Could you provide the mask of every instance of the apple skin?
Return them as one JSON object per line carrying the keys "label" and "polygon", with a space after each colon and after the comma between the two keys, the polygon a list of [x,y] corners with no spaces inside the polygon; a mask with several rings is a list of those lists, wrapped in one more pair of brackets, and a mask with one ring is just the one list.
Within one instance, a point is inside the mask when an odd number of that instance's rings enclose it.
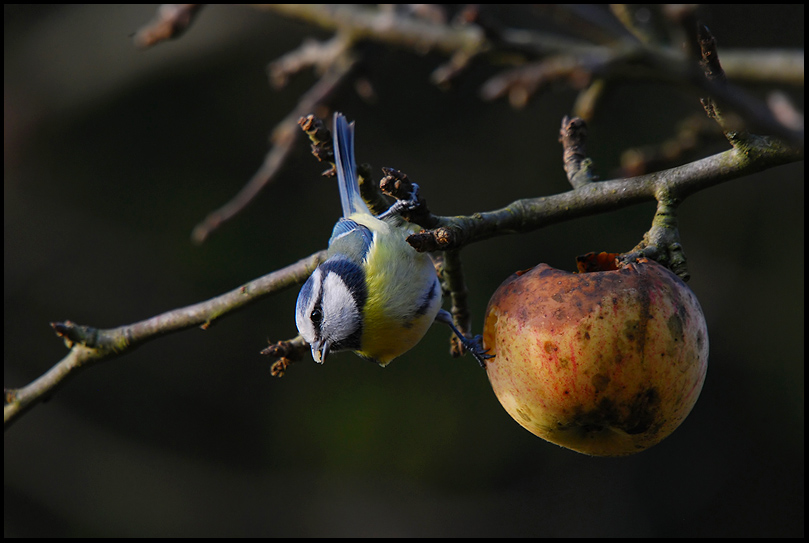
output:
{"label": "apple skin", "polygon": [[649,448],[668,436],[682,423],[697,401],[706,375],[708,355],[707,325],[695,294],[675,275],[654,261],[643,259],[615,270],[573,274],[542,264],[508,278],[493,295],[487,308],[482,345],[495,357],[486,361],[487,374],[495,394],[508,413],[526,429],[548,441],[585,454],[600,456],[629,455]]}

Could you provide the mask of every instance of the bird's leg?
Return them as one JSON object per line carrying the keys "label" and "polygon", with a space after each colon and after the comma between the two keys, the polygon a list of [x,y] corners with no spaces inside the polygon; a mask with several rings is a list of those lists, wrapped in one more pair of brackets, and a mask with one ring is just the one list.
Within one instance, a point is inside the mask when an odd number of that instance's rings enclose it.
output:
{"label": "bird's leg", "polygon": [[484,350],[482,344],[482,335],[477,335],[469,339],[462,334],[454,324],[450,313],[443,309],[440,309],[434,320],[448,325],[459,339],[465,350],[474,356],[482,368],[485,368],[486,360],[493,358],[495,355],[488,354],[488,350]]}

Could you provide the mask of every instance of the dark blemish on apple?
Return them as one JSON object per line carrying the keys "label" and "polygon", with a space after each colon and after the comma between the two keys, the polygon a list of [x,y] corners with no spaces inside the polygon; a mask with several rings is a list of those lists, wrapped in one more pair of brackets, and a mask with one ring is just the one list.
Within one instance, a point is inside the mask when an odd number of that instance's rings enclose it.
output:
{"label": "dark blemish on apple", "polygon": [[629,405],[629,415],[620,427],[629,434],[638,434],[646,432],[651,428],[660,411],[661,398],[656,388],[652,387],[638,393]]}
{"label": "dark blemish on apple", "polygon": [[560,426],[560,430],[566,430],[578,428],[587,433],[599,433],[610,427],[620,429],[631,435],[646,433],[651,429],[656,433],[656,429],[652,428],[658,415],[661,403],[659,394],[655,388],[649,388],[638,393],[635,398],[627,404],[618,406],[614,401],[604,397],[593,410],[585,411],[579,405],[569,424]]}
{"label": "dark blemish on apple", "polygon": [[603,392],[607,387],[612,379],[607,375],[602,373],[598,373],[592,377],[591,382],[595,389],[597,393]]}
{"label": "dark blemish on apple", "polygon": [[527,423],[531,423],[532,421],[531,416],[527,413],[531,411],[521,407],[517,407],[516,409],[516,413],[520,416],[521,419]]}
{"label": "dark blemish on apple", "polygon": [[640,321],[633,319],[631,320],[627,320],[624,327],[624,336],[628,341],[632,342],[636,341],[638,335],[638,331],[640,327]]}
{"label": "dark blemish on apple", "polygon": [[591,338],[589,331],[592,329],[592,324],[587,324],[579,327],[577,331],[577,339],[584,340],[590,340]]}
{"label": "dark blemish on apple", "polygon": [[683,321],[678,310],[678,314],[672,314],[667,321],[667,326],[672,339],[676,341],[682,341],[684,336],[684,331]]}

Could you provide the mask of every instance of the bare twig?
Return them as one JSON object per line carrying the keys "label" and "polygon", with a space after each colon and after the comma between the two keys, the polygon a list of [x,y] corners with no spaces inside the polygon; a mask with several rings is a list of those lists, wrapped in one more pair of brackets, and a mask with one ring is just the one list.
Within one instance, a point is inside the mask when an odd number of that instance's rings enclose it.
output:
{"label": "bare twig", "polygon": [[559,140],[563,147],[563,165],[569,181],[575,189],[597,180],[591,170],[592,162],[586,155],[585,144],[587,132],[586,125],[582,119],[564,117],[560,131]]}
{"label": "bare twig", "polygon": [[249,204],[256,196],[274,177],[288,157],[300,135],[298,120],[328,98],[335,89],[341,85],[356,63],[350,62],[339,68],[328,71],[302,98],[296,107],[274,130],[272,139],[274,144],[260,168],[236,196],[222,207],[209,214],[204,220],[193,229],[192,240],[196,243],[203,243],[210,234],[225,222],[231,219]]}
{"label": "bare twig", "polygon": [[278,359],[271,365],[271,375],[275,377],[282,377],[287,369],[292,363],[300,361],[305,354],[309,352],[309,346],[300,335],[290,340],[281,341],[271,344],[266,348],[261,351],[262,355]]}
{"label": "bare twig", "polygon": [[[803,130],[795,130],[783,124],[764,103],[740,89],[728,83],[726,75],[720,63],[716,41],[708,28],[701,24],[698,29],[698,36],[701,55],[701,66],[704,72],[704,77],[691,78],[694,85],[708,95],[700,99],[708,115],[718,123],[732,145],[737,145],[738,140],[744,140],[751,130],[780,137],[794,145],[803,146],[804,136]],[[727,115],[727,110],[732,110],[739,114],[745,123],[733,122],[733,117]]]}
{"label": "bare twig", "polygon": [[137,31],[134,37],[135,45],[140,48],[146,48],[167,40],[177,38],[190,26],[203,4],[164,4],[159,7],[155,18],[149,23]]}
{"label": "bare twig", "polygon": [[305,21],[325,29],[339,30],[348,34],[355,40],[369,39],[394,45],[403,46],[422,53],[433,51],[452,53],[463,50],[473,52],[487,47],[487,42],[480,28],[473,25],[455,26],[405,15],[389,10],[378,9],[362,5],[329,4],[323,5],[295,4],[266,4],[259,7],[290,17]]}
{"label": "bare twig", "polygon": [[[448,251],[444,253],[443,263],[442,278],[450,297],[451,305],[450,314],[455,325],[464,336],[471,336],[471,314],[467,304],[468,291],[463,276],[463,271],[459,251]],[[451,337],[451,356],[456,358],[464,355],[464,348],[459,338],[454,333]]]}
{"label": "bare twig", "polygon": [[480,93],[482,100],[493,100],[507,96],[512,107],[523,107],[528,104],[529,100],[551,83],[559,81],[568,82],[575,88],[582,88],[588,85],[594,71],[601,71],[601,67],[605,66],[614,60],[614,53],[606,48],[593,48],[590,54],[586,55],[563,54],[551,56],[541,61],[524,65],[493,77],[482,86]]}
{"label": "bare twig", "polygon": [[697,151],[704,146],[723,140],[722,134],[716,123],[709,119],[703,114],[695,114],[684,119],[675,126],[673,135],[664,141],[627,149],[621,154],[621,166],[619,174],[623,177],[635,176],[662,169],[673,163],[686,161],[689,154]]}
{"label": "bare twig", "polygon": [[310,67],[315,67],[318,73],[324,73],[336,64],[339,64],[341,59],[347,55],[352,43],[348,35],[338,32],[332,39],[322,43],[312,39],[306,39],[299,48],[283,56],[270,64],[268,71],[271,84],[276,88],[281,88],[286,85],[291,76]]}
{"label": "bare twig", "polygon": [[773,84],[777,83],[800,86],[804,86],[804,58],[805,54],[803,50],[786,50],[782,49],[766,50],[736,49],[728,50],[722,50],[722,65],[727,77],[732,80],[742,80]]}

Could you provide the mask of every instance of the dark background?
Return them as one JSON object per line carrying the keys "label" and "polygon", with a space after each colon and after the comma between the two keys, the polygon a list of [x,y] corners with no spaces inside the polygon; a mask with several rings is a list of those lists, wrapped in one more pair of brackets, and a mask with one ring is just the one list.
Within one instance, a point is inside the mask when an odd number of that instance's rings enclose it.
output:
{"label": "dark background", "polygon": [[[697,296],[708,320],[711,350],[707,382],[693,413],[673,435],[647,452],[625,458],[591,458],[549,444],[527,432],[504,412],[475,361],[447,356],[447,332],[436,328],[413,350],[383,370],[350,354],[335,355],[322,367],[307,359],[276,380],[258,352],[271,340],[293,337],[295,288],[221,320],[206,332],[196,329],[158,339],[121,358],[88,369],[4,433],[4,536],[804,536],[804,167],[801,161],[696,193],[681,206],[681,232]],[[67,353],[47,323],[65,319],[100,327],[117,327],[217,295],[323,248],[340,206],[303,143],[275,181],[249,208],[200,247],[190,244],[191,227],[234,194],[262,163],[270,129],[288,113],[316,78],[307,71],[280,92],[269,89],[264,67],[309,36],[329,37],[298,22],[240,7],[208,7],[185,37],[144,52],[133,48],[130,35],[154,16],[154,6],[4,7],[4,386],[19,387],[43,373]],[[562,88],[543,94],[523,110],[481,101],[476,93],[492,68],[474,68],[452,93],[440,91],[426,80],[443,58],[374,46],[367,66],[377,99],[370,105],[345,88],[332,103],[357,122],[357,160],[402,169],[420,183],[434,213],[446,215],[496,209],[518,198],[569,191],[556,138],[561,117],[569,112],[576,94]],[[476,330],[480,330],[488,297],[508,274],[541,262],[572,270],[575,256],[592,250],[625,251],[635,245],[650,224],[654,207],[649,204],[472,245],[462,253]],[[622,149],[666,139],[679,119],[701,109],[696,99],[648,82],[617,89],[590,125],[589,151],[602,178],[610,178]],[[799,6],[705,6],[705,19],[722,47],[803,47],[804,7]],[[784,88],[802,109],[804,88]],[[722,143],[684,161],[726,150]],[[763,97],[768,87],[750,85],[749,90]]]}

